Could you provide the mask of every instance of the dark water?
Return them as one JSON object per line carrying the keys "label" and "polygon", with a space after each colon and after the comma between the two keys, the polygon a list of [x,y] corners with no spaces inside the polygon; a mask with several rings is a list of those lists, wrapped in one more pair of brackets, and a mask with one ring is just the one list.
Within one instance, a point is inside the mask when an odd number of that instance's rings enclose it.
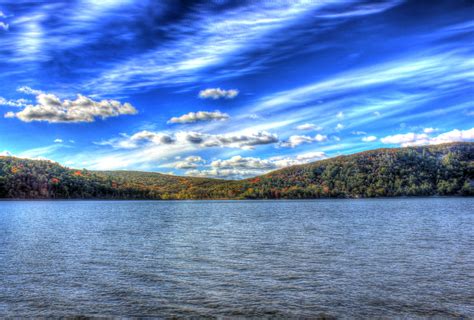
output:
{"label": "dark water", "polygon": [[474,199],[451,198],[447,199],[390,199],[366,200],[147,202],[0,202],[0,316],[140,316],[179,317],[200,316],[233,317],[303,317],[334,316],[338,318],[474,318]]}

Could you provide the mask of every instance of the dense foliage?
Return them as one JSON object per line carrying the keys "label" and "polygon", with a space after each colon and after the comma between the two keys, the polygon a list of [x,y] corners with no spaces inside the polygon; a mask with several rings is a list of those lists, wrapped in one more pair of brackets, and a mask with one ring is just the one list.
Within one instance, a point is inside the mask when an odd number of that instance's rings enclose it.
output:
{"label": "dense foliage", "polygon": [[286,168],[251,180],[243,196],[251,198],[309,198],[332,197],[381,197],[404,196],[459,195],[474,195],[474,143],[454,143],[443,145],[389,149],[379,149],[360,153],[348,156],[342,156],[307,164]]}
{"label": "dense foliage", "polygon": [[111,199],[267,199],[290,198],[413,196],[446,195],[474,195],[474,143],[454,143],[434,146],[391,149],[381,149],[328,159],[304,165],[290,167],[251,179],[232,181],[201,178],[181,177],[154,173],[127,171],[104,171],[72,170],[49,161],[30,160],[11,157],[0,157],[0,198],[43,199],[86,199],[90,198]]}

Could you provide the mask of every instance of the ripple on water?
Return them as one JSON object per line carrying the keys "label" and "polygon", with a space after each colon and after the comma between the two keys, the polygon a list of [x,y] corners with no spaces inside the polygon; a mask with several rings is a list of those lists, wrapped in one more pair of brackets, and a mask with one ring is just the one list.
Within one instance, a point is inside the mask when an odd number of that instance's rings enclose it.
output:
{"label": "ripple on water", "polygon": [[474,317],[474,227],[474,198],[431,198],[424,199],[325,200],[315,201],[226,201],[146,202],[116,201],[0,202],[0,316],[39,317],[57,316],[202,317],[271,318],[425,318],[454,319]]}

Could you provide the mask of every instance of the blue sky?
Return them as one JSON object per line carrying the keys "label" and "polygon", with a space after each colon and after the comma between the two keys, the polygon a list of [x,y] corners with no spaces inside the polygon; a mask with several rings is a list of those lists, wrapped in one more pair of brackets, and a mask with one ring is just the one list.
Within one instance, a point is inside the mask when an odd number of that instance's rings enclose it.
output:
{"label": "blue sky", "polygon": [[29,158],[47,158],[73,168],[146,170],[183,175],[228,178],[244,178],[287,166],[375,148],[433,144],[455,141],[474,141],[474,1],[445,1],[360,0],[190,1],[78,0],[61,1],[0,0],[0,141],[0,154]]}

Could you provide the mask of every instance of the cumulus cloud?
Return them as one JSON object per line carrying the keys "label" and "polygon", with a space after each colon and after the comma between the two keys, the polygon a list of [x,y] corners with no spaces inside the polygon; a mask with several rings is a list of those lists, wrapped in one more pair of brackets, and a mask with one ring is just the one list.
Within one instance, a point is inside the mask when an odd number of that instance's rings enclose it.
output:
{"label": "cumulus cloud", "polygon": [[202,111],[194,112],[190,112],[187,114],[183,115],[179,117],[174,117],[169,120],[168,123],[192,123],[200,121],[224,120],[226,120],[230,118],[231,117],[227,114],[221,112],[217,110],[213,112]]}
{"label": "cumulus cloud", "polygon": [[472,129],[465,130],[461,130],[455,129],[451,131],[440,134],[434,138],[430,139],[430,144],[436,144],[452,142],[463,141],[470,141],[474,140],[474,128],[470,128]]}
{"label": "cumulus cloud", "polygon": [[420,133],[420,134],[411,132],[404,134],[399,134],[385,137],[380,139],[381,142],[387,144],[397,144],[403,146],[431,145],[436,144],[454,142],[461,142],[470,141],[474,140],[474,128],[466,130],[461,130],[455,129],[451,131],[440,134],[438,136],[432,137],[425,133]]}
{"label": "cumulus cloud", "polygon": [[40,93],[36,96],[37,104],[26,106],[22,111],[16,112],[9,112],[4,116],[7,118],[17,118],[22,121],[26,122],[39,121],[43,121],[53,123],[93,122],[97,118],[105,119],[111,117],[116,117],[122,115],[133,115],[138,112],[131,104],[127,103],[123,104],[116,100],[107,100],[95,101],[83,95],[78,95],[77,100],[62,100],[53,94]]}
{"label": "cumulus cloud", "polygon": [[211,169],[199,170],[197,169],[189,170],[184,173],[188,176],[197,177],[210,178],[233,179],[240,179],[253,176],[258,175],[260,171],[254,170],[249,170],[227,169],[217,169],[213,168]]}
{"label": "cumulus cloud", "polygon": [[296,159],[299,161],[314,161],[323,159],[327,157],[327,156],[324,152],[318,151],[314,151],[316,152],[310,152],[297,155]]}
{"label": "cumulus cloud", "polygon": [[177,133],[177,136],[183,138],[191,143],[198,144],[204,147],[217,147],[215,146],[236,148],[251,149],[258,145],[263,145],[275,143],[279,141],[278,136],[274,134],[264,131],[258,131],[245,134],[223,134],[219,135],[205,134],[194,132]]}
{"label": "cumulus cloud", "polygon": [[226,90],[219,88],[207,88],[209,89],[201,90],[199,93],[199,97],[203,99],[214,99],[214,100],[222,98],[228,99],[232,99],[236,97],[239,93],[239,91],[235,89]]}
{"label": "cumulus cloud", "polygon": [[251,157],[243,157],[239,155],[225,160],[218,160],[211,162],[211,166],[215,168],[226,169],[253,169],[266,170],[278,168],[276,164],[270,160],[263,159]]}
{"label": "cumulus cloud", "polygon": [[145,130],[145,131],[138,132],[131,136],[129,140],[133,142],[137,142],[144,141],[151,142],[154,144],[171,144],[175,142],[175,138],[171,135],[166,133],[157,132],[153,132]]}
{"label": "cumulus cloud", "polygon": [[377,140],[377,137],[375,136],[365,136],[367,137],[363,137],[362,140],[362,141],[367,142],[373,142]]}
{"label": "cumulus cloud", "polygon": [[345,128],[345,126],[343,124],[339,123],[338,123],[335,128],[336,131],[339,131]]}
{"label": "cumulus cloud", "polygon": [[417,141],[428,141],[428,136],[427,134],[407,133],[405,134],[398,134],[385,137],[380,139],[382,143],[387,144],[399,144],[403,146],[411,145]]}
{"label": "cumulus cloud", "polygon": [[274,134],[264,131],[251,132],[243,134],[212,134],[190,131],[180,131],[175,133],[153,132],[145,130],[138,132],[131,136],[123,135],[123,138],[96,143],[100,145],[110,145],[117,148],[136,148],[146,144],[156,145],[171,144],[176,144],[201,147],[205,148],[212,147],[223,147],[247,149],[253,149],[255,146],[275,143],[279,141],[278,136]]}
{"label": "cumulus cloud", "polygon": [[293,148],[302,144],[305,143],[322,142],[327,140],[327,136],[325,135],[318,134],[313,137],[312,137],[305,135],[294,135],[289,137],[288,140],[280,143],[280,146],[285,147],[289,147]]}
{"label": "cumulus cloud", "polygon": [[322,130],[322,127],[316,125],[311,123],[307,123],[300,125],[296,127],[297,130],[310,131],[318,131]]}
{"label": "cumulus cloud", "polygon": [[57,143],[63,143],[63,140],[61,139],[55,139],[54,142]]}
{"label": "cumulus cloud", "polygon": [[327,158],[327,156],[324,152],[316,151],[314,152],[309,152],[301,154],[299,154],[295,157],[288,157],[282,156],[269,158],[273,163],[275,163],[278,168],[282,168],[290,166],[304,164],[320,160]]}
{"label": "cumulus cloud", "polygon": [[189,156],[184,159],[184,160],[174,163],[174,167],[177,169],[194,169],[198,167],[200,165],[204,163],[205,163],[205,161],[202,157],[198,156]]}
{"label": "cumulus cloud", "polygon": [[424,127],[423,132],[428,134],[438,131],[437,129],[429,127],[430,128],[425,128]]}
{"label": "cumulus cloud", "polygon": [[303,164],[323,159],[327,157],[324,152],[310,152],[290,157],[280,156],[267,159],[263,159],[256,157],[243,157],[239,155],[226,159],[221,159],[213,161],[208,168],[202,170],[194,169],[188,171],[184,174],[191,176],[206,177],[230,179],[237,179],[246,178],[266,173],[270,171],[294,165]]}

